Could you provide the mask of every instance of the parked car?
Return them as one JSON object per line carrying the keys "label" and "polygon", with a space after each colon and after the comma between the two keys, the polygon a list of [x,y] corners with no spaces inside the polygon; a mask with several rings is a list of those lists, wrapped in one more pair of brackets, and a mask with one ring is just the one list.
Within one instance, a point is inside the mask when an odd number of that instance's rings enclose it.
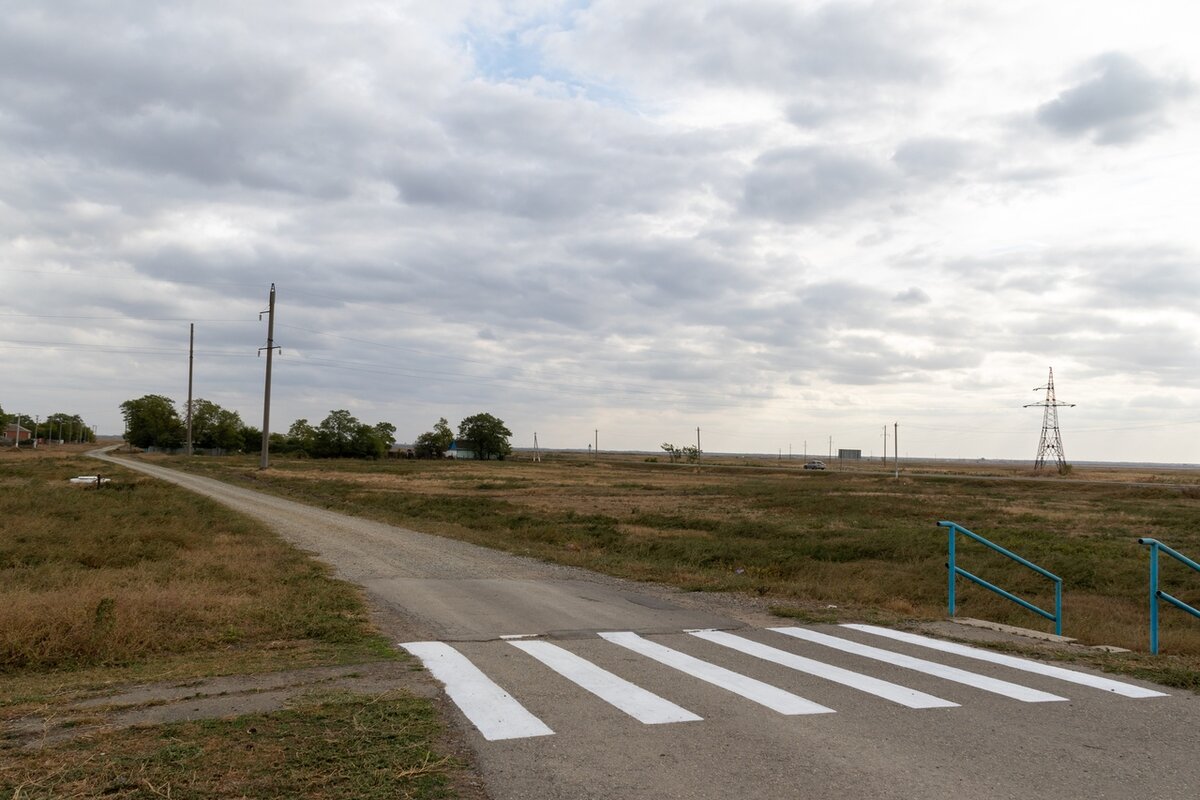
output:
{"label": "parked car", "polygon": [[823,461],[817,460],[811,460],[804,464],[804,469],[819,470],[826,470],[826,465]]}

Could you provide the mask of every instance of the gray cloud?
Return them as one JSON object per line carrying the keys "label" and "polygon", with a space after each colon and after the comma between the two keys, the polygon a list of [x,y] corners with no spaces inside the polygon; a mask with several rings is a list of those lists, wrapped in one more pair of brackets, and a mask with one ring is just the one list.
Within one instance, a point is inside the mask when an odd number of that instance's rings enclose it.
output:
{"label": "gray cloud", "polygon": [[899,145],[892,159],[906,174],[918,177],[936,179],[950,177],[972,165],[979,150],[979,145],[962,139],[946,137],[924,137],[905,140]]}
{"label": "gray cloud", "polygon": [[1097,57],[1088,66],[1088,77],[1038,108],[1036,115],[1037,121],[1060,135],[1068,137],[1088,137],[1097,144],[1106,145],[1126,144],[1148,136],[1166,125],[1165,113],[1171,105],[1190,94],[1192,85],[1186,80],[1155,75],[1138,62],[1125,54],[1114,52]]}
{"label": "gray cloud", "polygon": [[836,211],[840,211],[879,197],[895,185],[895,177],[889,170],[870,159],[842,149],[822,147],[794,147],[769,151],[758,158],[745,180],[742,208],[747,214],[788,222],[810,222]]}

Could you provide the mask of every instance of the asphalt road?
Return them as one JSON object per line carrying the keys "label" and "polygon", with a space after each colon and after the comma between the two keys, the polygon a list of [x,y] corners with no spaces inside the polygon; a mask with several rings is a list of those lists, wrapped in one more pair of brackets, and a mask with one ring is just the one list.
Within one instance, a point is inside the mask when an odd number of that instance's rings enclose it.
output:
{"label": "asphalt road", "polygon": [[[737,599],[677,592],[503,554],[471,545],[329,512],[208,479],[123,459],[97,456],[187,487],[261,520],[368,591],[381,625],[428,666],[447,691],[447,717],[473,751],[488,792],[498,800],[521,798],[1060,798],[1195,798],[1200,795],[1200,696],[1122,678],[1119,685],[1091,686],[1036,672],[1038,662],[993,663],[929,648],[922,640],[898,641],[876,630],[831,626],[792,627]],[[1102,677],[1080,668],[1073,675]]]}

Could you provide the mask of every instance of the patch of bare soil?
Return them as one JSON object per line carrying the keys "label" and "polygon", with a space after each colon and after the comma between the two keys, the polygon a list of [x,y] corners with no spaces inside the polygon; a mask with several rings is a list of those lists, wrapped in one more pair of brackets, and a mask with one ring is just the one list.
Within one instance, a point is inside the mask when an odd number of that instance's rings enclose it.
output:
{"label": "patch of bare soil", "polygon": [[103,696],[88,699],[43,713],[10,720],[0,730],[0,737],[20,746],[39,747],[94,733],[130,727],[236,716],[280,710],[295,698],[312,692],[341,690],[376,696],[399,690],[427,697],[435,696],[428,681],[418,680],[410,664],[398,660],[357,665],[320,667],[261,674],[225,676],[198,680],[176,681],[120,687]]}

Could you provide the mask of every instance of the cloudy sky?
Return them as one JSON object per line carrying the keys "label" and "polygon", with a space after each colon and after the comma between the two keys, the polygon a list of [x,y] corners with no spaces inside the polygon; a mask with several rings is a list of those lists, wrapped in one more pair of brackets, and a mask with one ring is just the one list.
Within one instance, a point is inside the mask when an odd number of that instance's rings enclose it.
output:
{"label": "cloudy sky", "polygon": [[268,286],[278,285],[273,429],[345,407],[366,422],[391,421],[407,441],[436,421],[488,410],[507,421],[518,445],[585,448],[598,430],[601,449],[644,449],[701,438],[706,451],[825,453],[832,444],[880,454],[883,425],[899,422],[901,455],[1032,459],[1041,427],[1038,388],[1055,369],[1065,448],[1068,459],[1200,462],[1200,8],[1192,0],[1088,2],[593,0],[508,2],[0,0],[0,403],[7,412],[81,414],[102,432],[121,432],[120,402],[151,392],[186,399],[188,322],[196,322],[196,394],[260,421]]}

